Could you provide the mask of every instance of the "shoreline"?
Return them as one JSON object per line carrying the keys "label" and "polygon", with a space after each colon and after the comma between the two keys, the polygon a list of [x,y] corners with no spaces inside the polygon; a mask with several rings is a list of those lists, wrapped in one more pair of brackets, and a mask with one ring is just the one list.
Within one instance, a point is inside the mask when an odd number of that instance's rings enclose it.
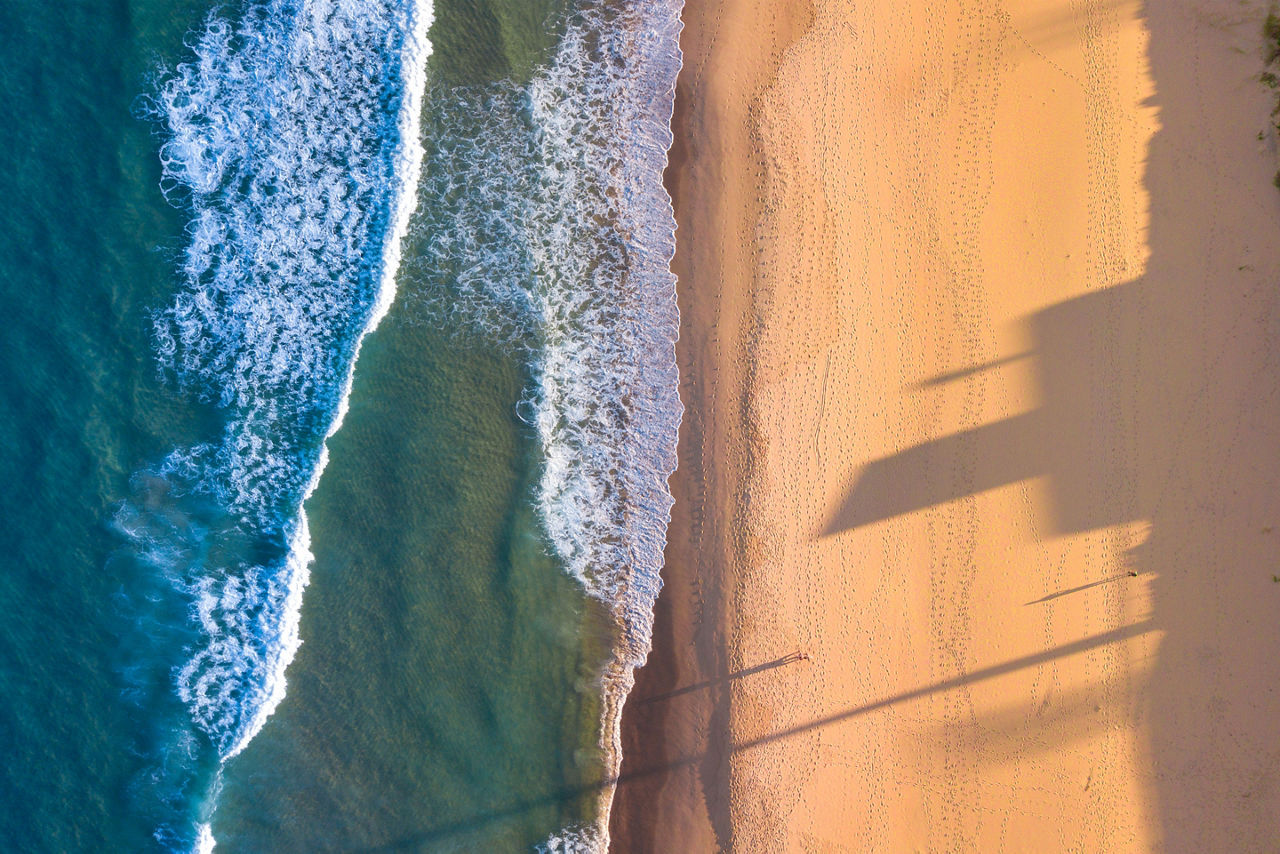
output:
{"label": "shoreline", "polygon": [[728,847],[731,830],[727,774],[730,751],[728,672],[739,543],[731,536],[746,463],[739,451],[747,427],[730,404],[745,391],[753,331],[749,316],[758,297],[751,259],[736,247],[748,245],[759,207],[750,200],[765,165],[753,152],[751,104],[723,94],[727,79],[741,80],[744,64],[750,87],[762,89],[809,16],[808,3],[780,10],[767,0],[749,0],[765,17],[739,16],[732,22],[729,43],[748,34],[765,43],[749,62],[736,65],[724,54],[716,0],[685,0],[681,44],[685,64],[678,79],[672,126],[674,136],[665,182],[678,222],[674,260],[681,331],[676,350],[685,415],[681,425],[677,468],[669,481],[675,501],[667,536],[662,591],[656,604],[652,649],[622,710],[622,763],[610,816],[611,851],[710,850]]}
{"label": "shoreline", "polygon": [[1280,361],[1269,331],[1280,316],[1280,199],[1271,184],[1276,148],[1269,92],[1261,85],[1263,4],[1212,1],[1195,10],[1132,1],[1058,6],[1038,0],[898,4],[813,0],[812,13],[761,0],[688,0],[668,184],[676,209],[682,423],[673,512],[651,654],[622,713],[623,762],[611,821],[612,850],[1017,850],[1016,839],[1041,838],[1048,850],[1265,850],[1269,816],[1280,808],[1267,722],[1280,714],[1280,698],[1252,686],[1280,683],[1271,519],[1280,519],[1280,405],[1266,389]]}
{"label": "shoreline", "polygon": [[[655,602],[650,651],[644,665],[631,671],[634,680],[617,718],[620,761],[610,800],[608,834],[610,851],[657,850],[658,826],[670,819],[670,804],[679,800],[679,794],[663,795],[670,784],[667,774],[654,770],[678,760],[683,751],[672,749],[677,741],[686,749],[697,744],[687,727],[674,727],[666,705],[648,701],[673,689],[679,680],[698,681],[702,669],[679,639],[692,633],[692,614],[685,608],[695,599],[690,573],[672,569],[685,566],[692,524],[690,499],[700,461],[691,455],[689,423],[701,414],[696,395],[692,395],[691,378],[702,374],[691,370],[690,347],[697,333],[697,315],[691,310],[689,293],[681,285],[687,272],[686,227],[681,212],[687,203],[681,178],[689,163],[689,141],[684,129],[690,119],[688,98],[682,86],[691,57],[683,45],[689,33],[688,13],[692,0],[685,0],[681,41],[684,65],[679,75],[671,122],[673,141],[668,153],[663,185],[671,199],[677,225],[675,254],[672,260],[680,318],[676,355],[680,378],[679,395],[685,407],[679,433],[676,469],[667,482],[674,498],[662,570],[663,588]],[[674,787],[686,794],[698,791],[683,776]],[[690,817],[684,814],[676,820],[686,828]],[[691,837],[705,844],[705,835]],[[695,705],[694,718],[702,717]],[[655,803],[662,811],[653,813]]]}

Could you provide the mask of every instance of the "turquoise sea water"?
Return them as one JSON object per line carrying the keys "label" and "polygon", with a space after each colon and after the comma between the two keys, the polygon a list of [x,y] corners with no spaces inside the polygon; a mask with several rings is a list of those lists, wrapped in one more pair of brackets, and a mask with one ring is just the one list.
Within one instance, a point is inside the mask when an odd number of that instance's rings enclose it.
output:
{"label": "turquoise sea water", "polygon": [[660,183],[677,58],[675,5],[584,0],[266,0],[262,2],[18,2],[0,7],[0,79],[12,107],[0,130],[0,299],[6,311],[0,346],[0,425],[6,445],[0,588],[0,736],[6,749],[0,829],[4,850],[83,851],[218,851],[509,851],[592,848],[614,756],[614,710],[646,648],[667,516],[676,422],[670,208]]}

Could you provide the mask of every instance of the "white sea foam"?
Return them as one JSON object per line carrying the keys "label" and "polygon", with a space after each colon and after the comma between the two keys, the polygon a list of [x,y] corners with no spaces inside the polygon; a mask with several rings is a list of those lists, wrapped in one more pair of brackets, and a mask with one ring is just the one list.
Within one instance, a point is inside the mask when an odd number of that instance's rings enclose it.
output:
{"label": "white sea foam", "polygon": [[[677,432],[682,413],[674,351],[678,328],[672,261],[675,221],[662,181],[669,151],[680,23],[677,0],[628,3],[588,2],[571,19],[552,62],[525,87],[505,85],[440,93],[432,103],[445,108],[428,143],[430,163],[423,192],[436,203],[423,213],[421,236],[427,248],[416,264],[425,281],[449,286],[415,295],[451,318],[528,348],[535,383],[519,414],[535,427],[544,457],[536,498],[550,545],[566,567],[591,595],[610,605],[621,637],[602,679],[605,701],[601,735],[612,777],[620,761],[619,713],[637,667],[648,654],[672,498],[666,482],[675,467]],[[598,826],[547,840],[548,850],[597,850],[606,846],[610,791],[606,786]]]}
{"label": "white sea foam", "polygon": [[598,829],[594,827],[571,827],[553,834],[535,848],[541,854],[591,854],[607,850],[607,840],[602,838]]}
{"label": "white sea foam", "polygon": [[[225,761],[244,748],[285,696],[285,670],[299,648],[299,611],[312,557],[304,503],[315,488],[328,456],[325,444],[344,420],[360,344],[391,307],[402,245],[416,201],[423,153],[420,124],[432,14],[431,0],[264,0],[250,5],[236,25],[214,14],[192,44],[195,56],[165,78],[153,101],[168,130],[161,152],[166,194],[192,210],[182,270],[187,283],[170,308],[156,316],[157,351],[178,382],[225,412],[225,428],[219,441],[176,450],[154,474],[174,502],[186,496],[221,507],[221,520],[205,527],[171,524],[149,506],[150,527],[122,522],[144,559],[161,567],[191,603],[192,624],[200,637],[176,672],[177,693]],[[213,846],[208,822],[199,824],[197,846]]]}
{"label": "white sea foam", "polygon": [[[179,694],[228,759],[245,746],[284,695],[284,670],[298,647],[297,616],[311,555],[302,504],[314,489],[325,459],[323,444],[343,420],[360,341],[383,318],[394,297],[394,281],[421,167],[420,123],[431,12],[428,2],[277,1],[252,6],[238,26],[211,17],[195,46],[196,60],[178,67],[157,96],[171,133],[161,150],[169,192],[184,193],[193,210],[184,270],[189,285],[155,323],[159,353],[181,381],[229,413],[222,441],[175,452],[160,472],[224,502],[245,536],[259,535],[280,545],[281,558],[270,564],[194,568],[188,579],[196,615],[207,639],[178,672]],[[381,105],[390,96],[400,105],[392,115]]]}
{"label": "white sea foam", "polygon": [[537,497],[549,541],[568,570],[593,595],[620,608],[635,665],[647,651],[671,500],[666,481],[675,465],[676,435],[681,414],[674,351],[678,320],[670,262],[674,249],[674,216],[661,179],[666,163],[678,52],[679,8],[668,1],[617,5],[591,2],[571,20],[552,62],[525,87],[499,86],[439,94],[436,104],[453,100],[455,107],[434,129],[424,195],[438,201],[435,212],[424,209],[420,235],[427,247],[415,264],[428,281],[450,283],[443,291],[415,295],[474,327],[528,347],[534,373],[534,392],[520,412],[537,430],[544,456]]}
{"label": "white sea foam", "polygon": [[211,854],[215,849],[215,841],[210,824],[206,823],[202,823],[198,825],[197,834],[197,839],[193,854]]}
{"label": "white sea foam", "polygon": [[[535,268],[543,271],[534,292],[543,347],[538,363],[534,422],[542,442],[545,464],[539,487],[542,516],[556,550],[568,568],[595,595],[620,607],[632,664],[642,663],[647,652],[671,502],[666,480],[675,467],[676,434],[681,415],[674,352],[678,321],[670,262],[674,249],[674,217],[661,179],[669,144],[679,14],[667,4],[641,3],[622,16],[590,13],[566,34],[553,66],[530,85],[531,114],[540,145],[546,207],[538,212],[529,244]],[[584,251],[584,238],[595,244],[595,251]]]}
{"label": "white sea foam", "polygon": [[304,505],[316,488],[328,461],[327,441],[339,430],[347,413],[359,353],[365,337],[376,328],[394,303],[396,278],[402,255],[402,245],[415,207],[424,151],[421,142],[421,115],[430,45],[427,35],[432,21],[430,0],[420,0],[407,13],[407,32],[400,54],[404,94],[397,117],[397,147],[392,174],[392,214],[382,253],[378,286],[368,318],[349,360],[335,410],[309,481],[296,510],[297,524],[286,560],[285,575],[286,600],[279,610],[280,620],[273,652],[273,666],[267,671],[262,697],[237,743],[227,752],[227,759],[241,751],[261,729],[286,694],[285,672],[301,644],[299,625],[303,591],[309,579],[309,566],[313,559]]}

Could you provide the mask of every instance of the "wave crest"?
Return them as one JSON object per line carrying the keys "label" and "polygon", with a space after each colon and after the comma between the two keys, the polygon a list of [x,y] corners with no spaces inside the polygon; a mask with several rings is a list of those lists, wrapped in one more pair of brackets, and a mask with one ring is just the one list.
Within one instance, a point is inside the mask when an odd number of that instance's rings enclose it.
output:
{"label": "wave crest", "polygon": [[671,502],[666,480],[675,467],[676,436],[681,415],[674,350],[679,325],[671,267],[675,222],[661,178],[671,140],[670,119],[678,61],[679,6],[669,3],[616,4],[592,1],[573,17],[551,63],[524,88],[505,83],[433,94],[438,116],[428,130],[423,196],[433,202],[422,210],[413,235],[425,248],[410,266],[421,284],[412,297],[432,313],[527,351],[535,381],[520,415],[536,428],[545,456],[537,496],[549,541],[567,568],[592,595],[615,606],[633,646],[628,659],[638,665],[646,654]]}
{"label": "wave crest", "polygon": [[[284,672],[299,646],[298,616],[311,558],[304,505],[327,459],[324,443],[342,421],[359,345],[390,305],[403,237],[415,202],[421,155],[419,123],[432,10],[429,0],[254,0],[235,23],[215,13],[189,44],[193,57],[164,76],[148,102],[152,115],[164,123],[162,191],[190,212],[180,292],[153,320],[159,363],[184,391],[214,406],[222,426],[217,439],[175,451],[158,467],[135,477],[135,497],[117,513],[117,528],[132,543],[133,556],[187,602],[187,658],[173,668],[176,693],[223,763],[244,748],[284,696]],[[181,832],[163,826],[156,837],[212,845],[206,823]],[[177,789],[188,789],[190,772],[166,772]],[[165,754],[159,764],[169,770],[176,757]]]}
{"label": "wave crest", "polygon": [[[671,0],[622,4],[590,0],[572,17],[553,60],[524,87],[502,84],[436,93],[431,101],[440,110],[428,130],[424,197],[431,199],[413,233],[425,248],[412,267],[420,286],[413,296],[433,315],[527,352],[533,383],[517,413],[536,430],[544,458],[536,498],[550,547],[590,594],[610,606],[620,638],[602,677],[605,697],[601,736],[611,776],[618,769],[620,707],[632,683],[632,671],[648,654],[672,498],[666,482],[675,467],[678,426],[682,416],[674,349],[678,328],[673,258],[675,221],[662,179],[672,138],[670,126],[679,56],[680,4]],[[589,835],[547,841],[595,849],[605,847],[611,789],[604,787],[598,824]]]}

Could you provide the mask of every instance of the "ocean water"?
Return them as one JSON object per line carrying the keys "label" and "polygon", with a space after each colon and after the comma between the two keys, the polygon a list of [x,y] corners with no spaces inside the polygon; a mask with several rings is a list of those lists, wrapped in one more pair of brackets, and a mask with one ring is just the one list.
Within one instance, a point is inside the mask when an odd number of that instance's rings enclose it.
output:
{"label": "ocean water", "polygon": [[617,760],[617,710],[647,647],[669,507],[677,421],[672,211],[661,185],[678,53],[678,3],[661,0],[260,0],[233,2],[17,2],[0,9],[0,76],[14,106],[0,138],[10,169],[0,170],[0,296],[8,310],[0,358],[0,419],[8,446],[3,533],[10,567],[1,575],[4,774],[0,835],[9,851],[252,851],[502,851],[599,849]]}

